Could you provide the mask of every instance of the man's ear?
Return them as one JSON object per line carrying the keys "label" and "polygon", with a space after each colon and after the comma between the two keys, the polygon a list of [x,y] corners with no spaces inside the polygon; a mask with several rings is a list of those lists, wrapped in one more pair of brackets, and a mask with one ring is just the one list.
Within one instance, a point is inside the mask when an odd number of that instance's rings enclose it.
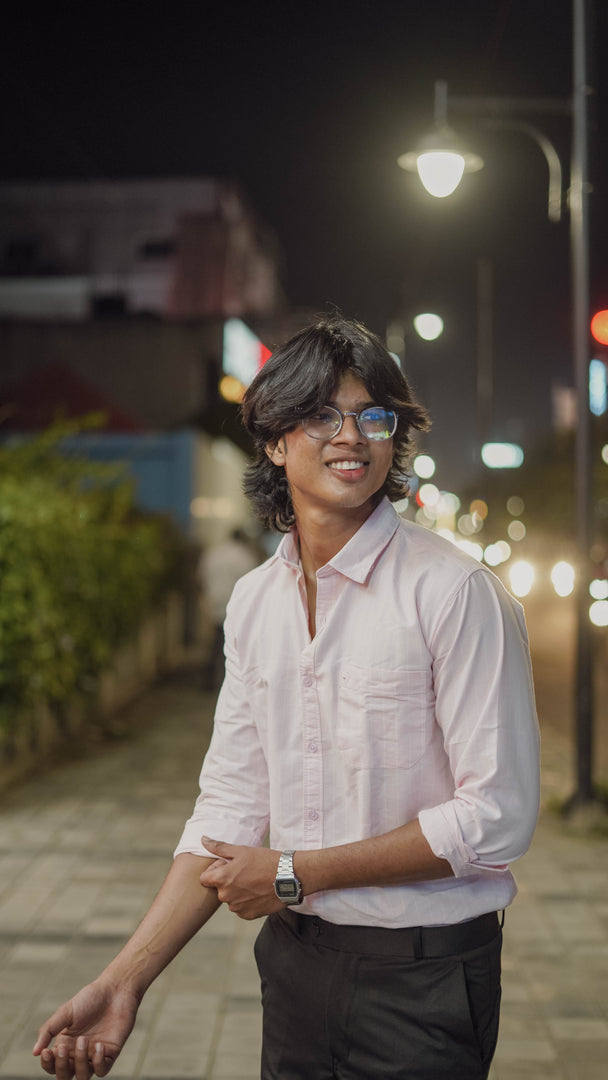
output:
{"label": "man's ear", "polygon": [[284,440],[280,440],[276,442],[270,442],[265,445],[265,451],[272,463],[278,466],[283,466],[285,462]]}

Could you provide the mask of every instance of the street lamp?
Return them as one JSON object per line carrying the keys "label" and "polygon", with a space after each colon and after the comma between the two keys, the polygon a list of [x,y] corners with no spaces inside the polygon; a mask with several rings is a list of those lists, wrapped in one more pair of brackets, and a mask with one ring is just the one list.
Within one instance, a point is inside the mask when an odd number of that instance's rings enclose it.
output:
{"label": "street lamp", "polygon": [[399,157],[398,164],[407,171],[417,171],[426,190],[432,195],[441,198],[451,195],[457,188],[465,172],[479,171],[483,166],[483,160],[478,156],[467,151],[456,134],[447,124],[447,83],[438,80],[435,85],[434,119],[435,127],[433,132],[423,138],[415,151],[405,153]]}
{"label": "street lamp", "polygon": [[[567,99],[461,97],[450,99],[451,110],[476,115],[492,125],[520,130],[531,136],[545,155],[549,170],[549,197],[548,212],[550,220],[559,221],[561,216],[561,164],[557,152],[547,137],[531,124],[512,118],[536,114],[572,117],[572,138],[569,198],[573,320],[573,362],[577,400],[576,477],[577,531],[579,571],[577,585],[576,741],[577,761],[577,782],[571,805],[592,803],[595,795],[592,777],[593,696],[592,691],[592,642],[588,606],[588,594],[591,567],[589,554],[591,542],[591,486],[592,482],[588,388],[589,242],[588,209],[588,121],[587,46],[588,0],[573,0],[573,75],[572,96]],[[429,192],[437,197],[444,197],[454,191],[466,172],[480,169],[484,165],[480,158],[466,153],[454,132],[447,124],[447,85],[440,82],[435,86],[435,129],[415,151],[402,155],[397,162],[406,170],[415,169]],[[445,175],[448,163],[452,171]]]}
{"label": "street lamp", "polygon": [[[434,105],[434,130],[421,139],[416,150],[402,154],[397,161],[404,170],[417,173],[426,190],[435,197],[443,198],[453,194],[465,174],[481,170],[484,165],[483,159],[467,150],[457,134],[447,123],[447,84],[442,80],[435,82]],[[562,214],[562,170],[559,156],[552,143],[545,134],[529,122],[512,118],[514,114],[572,115],[572,100],[558,99],[451,97],[449,106],[454,111],[482,116],[486,125],[498,128],[517,130],[531,137],[545,156],[549,173],[548,198],[548,218],[554,222],[560,222]]]}

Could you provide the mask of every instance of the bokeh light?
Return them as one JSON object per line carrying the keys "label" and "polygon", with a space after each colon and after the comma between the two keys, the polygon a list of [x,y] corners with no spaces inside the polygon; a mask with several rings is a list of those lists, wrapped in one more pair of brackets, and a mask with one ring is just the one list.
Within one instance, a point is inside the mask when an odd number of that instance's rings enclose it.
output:
{"label": "bokeh light", "polygon": [[488,545],[484,552],[484,561],[490,566],[497,566],[507,561],[511,555],[511,549],[509,545],[506,541],[499,541],[499,542]]}
{"label": "bokeh light", "polygon": [[474,542],[463,539],[456,539],[455,544],[459,549],[470,555],[478,561],[481,562],[483,558],[483,549],[481,545]]}
{"label": "bokeh light", "polygon": [[516,542],[523,540],[526,535],[526,527],[522,521],[515,519],[509,523],[507,531],[510,539]]}
{"label": "bokeh light", "polygon": [[608,406],[608,395],[606,366],[600,359],[591,359],[589,366],[589,407],[593,415],[597,416],[601,416],[605,414]]}
{"label": "bokeh light", "polygon": [[422,313],[415,316],[413,321],[416,332],[423,340],[432,341],[437,339],[443,331],[444,327],[443,319],[439,315],[432,313]]}
{"label": "bokeh light", "polygon": [[589,592],[592,598],[596,600],[604,600],[608,599],[608,580],[604,579],[594,579],[589,586]]}
{"label": "bokeh light", "polygon": [[242,400],[245,392],[245,387],[241,381],[234,376],[229,374],[223,376],[220,381],[218,389],[220,394],[227,402],[239,404]]}
{"label": "bokeh light", "polygon": [[422,454],[414,458],[413,467],[416,474],[423,479],[430,479],[434,474],[436,470],[436,465],[434,460],[430,455]]}
{"label": "bokeh light", "polygon": [[442,492],[442,506],[448,513],[455,514],[460,508],[461,502],[458,496],[451,492]]}
{"label": "bokeh light", "polygon": [[469,508],[471,515],[475,515],[482,520],[485,520],[488,514],[488,507],[486,501],[479,499],[474,499],[471,503]]}
{"label": "bokeh light", "polygon": [[604,309],[595,313],[591,321],[591,333],[595,340],[602,344],[608,344],[608,310]]}
{"label": "bokeh light", "polygon": [[416,511],[415,518],[416,523],[427,528],[432,528],[435,523],[436,518],[434,513],[428,511],[426,507],[422,506]]}
{"label": "bokeh light", "polygon": [[574,591],[575,574],[574,567],[566,561],[560,561],[554,565],[551,571],[551,579],[555,591],[558,596],[563,597],[569,596]]}
{"label": "bokeh light", "polygon": [[520,560],[512,564],[509,570],[509,578],[512,592],[518,597],[523,597],[529,594],[535,579],[535,573],[534,569],[530,563],[524,560]]}
{"label": "bokeh light", "polygon": [[427,508],[434,507],[438,504],[440,497],[439,489],[433,483],[426,483],[420,486],[418,494],[419,501]]}
{"label": "bokeh light", "polygon": [[608,600],[597,600],[590,606],[589,613],[589,617],[591,621],[595,626],[602,627],[608,626]]}
{"label": "bokeh light", "polygon": [[524,501],[520,496],[514,495],[509,497],[506,504],[507,509],[510,515],[517,518],[521,516],[525,509]]}
{"label": "bokeh light", "polygon": [[511,443],[484,443],[481,449],[481,455],[483,463],[489,468],[496,469],[501,469],[518,468],[523,464],[524,458],[524,453],[522,449],[519,445]]}
{"label": "bokeh light", "polygon": [[458,520],[457,525],[458,531],[462,533],[465,536],[470,536],[481,530],[483,526],[483,520],[476,515],[464,514]]}

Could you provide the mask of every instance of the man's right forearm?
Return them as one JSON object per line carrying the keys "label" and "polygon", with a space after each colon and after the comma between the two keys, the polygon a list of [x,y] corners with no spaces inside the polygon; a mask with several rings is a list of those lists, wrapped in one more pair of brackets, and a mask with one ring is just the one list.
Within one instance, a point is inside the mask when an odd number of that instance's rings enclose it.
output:
{"label": "man's right forearm", "polygon": [[185,853],[177,856],[160,890],[143,920],[125,946],[105,970],[102,977],[117,985],[130,989],[141,999],[152,982],[220,906],[216,891],[200,884],[200,875],[214,860]]}

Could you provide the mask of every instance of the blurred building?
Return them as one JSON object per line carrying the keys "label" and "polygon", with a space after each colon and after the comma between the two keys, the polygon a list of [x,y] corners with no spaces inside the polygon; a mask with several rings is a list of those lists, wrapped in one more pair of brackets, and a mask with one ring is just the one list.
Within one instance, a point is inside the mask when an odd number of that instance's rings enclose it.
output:
{"label": "blurred building", "polygon": [[276,247],[270,231],[262,226],[234,183],[210,178],[187,179],[11,183],[0,184],[0,317],[87,319],[95,316],[129,314],[185,319],[230,315],[267,315],[277,307],[279,294]]}
{"label": "blurred building", "polygon": [[[100,411],[105,418],[97,437],[80,437],[81,450],[95,457],[122,457],[129,461],[142,505],[169,511],[196,542],[215,542],[242,520],[247,508],[239,491],[246,446],[235,406],[222,401],[217,391],[222,372],[225,323],[236,320],[270,320],[282,309],[277,242],[234,183],[206,178],[0,184],[0,437],[39,430],[59,416],[73,418]],[[189,479],[185,486],[174,479],[178,474]]]}

